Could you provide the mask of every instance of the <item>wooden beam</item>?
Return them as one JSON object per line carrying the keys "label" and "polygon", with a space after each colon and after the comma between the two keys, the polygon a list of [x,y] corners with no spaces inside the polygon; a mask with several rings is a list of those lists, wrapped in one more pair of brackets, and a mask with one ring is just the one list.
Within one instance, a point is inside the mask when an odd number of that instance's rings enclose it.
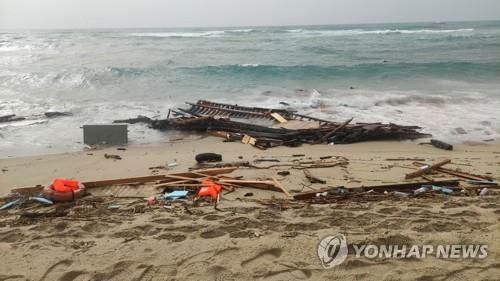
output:
{"label": "wooden beam", "polygon": [[405,179],[409,179],[421,176],[437,169],[444,165],[448,164],[452,161],[449,159],[445,159],[447,160],[444,160],[429,166],[425,166],[421,167],[420,168],[419,170],[408,174],[406,174]]}
{"label": "wooden beam", "polygon": [[[419,182],[409,183],[403,183],[387,185],[367,186],[363,186],[352,188],[345,188],[350,189],[356,190],[357,189],[368,190],[372,189],[376,191],[407,191],[417,189],[423,185],[427,185],[448,186],[446,187],[455,186],[459,186],[459,180],[448,180],[444,181]],[[310,199],[315,197],[317,193],[332,191],[339,187],[330,187],[328,188],[320,189],[315,191],[311,191],[299,193],[294,195],[293,198],[296,200],[305,200]]]}
{"label": "wooden beam", "polygon": [[286,196],[291,197],[292,197],[292,196],[285,187],[281,185],[281,184],[277,179],[273,177],[274,178],[272,178],[275,185],[277,187],[283,191],[286,195]]}
{"label": "wooden beam", "polygon": [[[163,180],[168,178],[167,175],[157,175],[153,176],[147,176],[139,177],[123,178],[106,180],[82,182],[83,185],[87,188],[93,188],[100,187],[123,184],[139,183],[143,183],[150,182],[157,180]],[[226,167],[222,168],[216,168],[197,170],[189,172],[185,172],[169,174],[168,175],[174,176],[200,178],[201,176],[195,174],[199,172],[211,176],[230,173],[239,168],[237,167]],[[34,194],[42,192],[44,186],[38,185],[40,186],[31,187],[15,188],[10,191],[14,193],[27,194]]]}

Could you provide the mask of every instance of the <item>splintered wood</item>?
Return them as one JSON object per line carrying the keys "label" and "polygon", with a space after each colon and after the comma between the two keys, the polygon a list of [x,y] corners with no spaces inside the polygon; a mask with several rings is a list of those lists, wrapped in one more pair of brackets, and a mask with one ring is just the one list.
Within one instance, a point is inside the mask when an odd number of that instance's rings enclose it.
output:
{"label": "splintered wood", "polygon": [[[414,139],[431,136],[418,131],[422,128],[415,126],[402,126],[394,124],[372,123],[352,123],[353,117],[341,123],[330,121],[296,113],[295,111],[281,109],[250,107],[212,102],[201,100],[196,103],[186,103],[191,107],[186,109],[180,108],[173,110],[174,117],[161,120],[154,120],[143,118],[116,121],[144,122],[150,124],[153,129],[164,130],[181,130],[203,132],[224,138],[229,141],[238,140],[251,145],[260,149],[266,149],[282,145],[294,147],[304,144],[333,143],[337,144],[350,143],[373,140],[393,140]],[[264,120],[280,124],[280,126],[265,126],[256,120]],[[247,123],[230,119],[248,119]]]}

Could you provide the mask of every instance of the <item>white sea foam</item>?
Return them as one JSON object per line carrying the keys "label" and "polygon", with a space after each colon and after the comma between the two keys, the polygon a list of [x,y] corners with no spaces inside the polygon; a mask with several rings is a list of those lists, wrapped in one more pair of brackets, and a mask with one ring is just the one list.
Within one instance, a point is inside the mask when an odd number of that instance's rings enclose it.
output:
{"label": "white sea foam", "polygon": [[297,29],[287,30],[287,32],[297,34],[309,35],[324,36],[341,36],[368,35],[373,34],[377,35],[392,34],[431,34],[466,33],[470,33],[475,30],[472,28],[465,29],[451,29],[447,30],[439,29],[419,29],[415,30],[395,29],[373,30],[356,29],[344,30],[317,30],[307,29],[305,30],[301,29]]}
{"label": "white sea foam", "polygon": [[225,32],[226,31],[205,31],[201,32],[153,32],[135,33],[131,33],[127,34],[130,36],[147,37],[202,37],[218,37],[222,36]]}
{"label": "white sea foam", "polygon": [[244,67],[256,67],[260,66],[260,64],[254,63],[252,64],[239,64],[239,66]]}

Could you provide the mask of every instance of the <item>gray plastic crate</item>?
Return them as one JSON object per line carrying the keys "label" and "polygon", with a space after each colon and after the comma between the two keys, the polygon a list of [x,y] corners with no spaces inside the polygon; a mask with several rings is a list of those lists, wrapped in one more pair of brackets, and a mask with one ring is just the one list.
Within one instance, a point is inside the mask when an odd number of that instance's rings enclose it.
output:
{"label": "gray plastic crate", "polygon": [[90,145],[98,144],[111,145],[122,145],[127,144],[128,140],[128,130],[126,124],[115,124],[111,125],[83,125],[83,133],[84,143]]}

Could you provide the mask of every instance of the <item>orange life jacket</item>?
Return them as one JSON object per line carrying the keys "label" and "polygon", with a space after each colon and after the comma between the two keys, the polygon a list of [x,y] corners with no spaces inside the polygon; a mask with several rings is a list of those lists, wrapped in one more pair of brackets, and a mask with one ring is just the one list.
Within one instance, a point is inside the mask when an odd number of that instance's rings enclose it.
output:
{"label": "orange life jacket", "polygon": [[201,197],[205,196],[209,196],[213,198],[214,200],[218,196],[222,188],[221,186],[208,179],[206,179],[202,181],[202,185],[203,185],[200,189],[197,194],[197,196]]}
{"label": "orange life jacket", "polygon": [[57,178],[53,180],[52,186],[53,190],[60,192],[71,192],[79,189],[79,184],[81,184],[77,181],[73,180],[61,179]]}

